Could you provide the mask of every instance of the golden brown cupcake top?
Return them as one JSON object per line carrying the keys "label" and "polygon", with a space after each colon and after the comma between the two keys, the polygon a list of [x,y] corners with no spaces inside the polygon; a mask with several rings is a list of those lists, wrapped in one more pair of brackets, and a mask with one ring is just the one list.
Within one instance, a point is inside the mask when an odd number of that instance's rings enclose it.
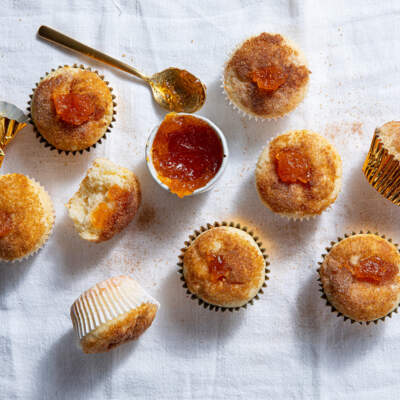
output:
{"label": "golden brown cupcake top", "polygon": [[57,149],[71,151],[86,149],[96,143],[105,133],[112,120],[113,112],[113,104],[111,92],[107,85],[96,73],[79,68],[69,67],[62,67],[51,73],[41,80],[34,92],[31,108],[32,118],[36,127],[44,138]]}
{"label": "golden brown cupcake top", "polygon": [[324,292],[331,304],[344,315],[356,321],[371,321],[385,316],[396,308],[400,301],[400,276],[399,272],[400,262],[400,256],[398,250],[392,243],[374,234],[359,234],[347,238],[334,245],[325,257],[320,269],[320,275]]}
{"label": "golden brown cupcake top", "polygon": [[383,142],[385,147],[388,151],[399,159],[400,157],[400,121],[391,121],[386,123],[381,127],[376,129],[376,134],[381,138]]}
{"label": "golden brown cupcake top", "polygon": [[335,201],[340,189],[341,177],[341,159],[334,147],[321,135],[307,130],[289,131],[272,140],[265,148],[259,158],[256,170],[256,184],[259,195],[264,204],[268,206],[272,211],[291,217],[301,218],[320,214],[325,209]]}
{"label": "golden brown cupcake top", "polygon": [[274,118],[282,116],[293,109],[301,102],[305,95],[310,73],[306,65],[305,57],[293,43],[279,34],[262,33],[245,41],[234,53],[225,66],[224,79],[224,87],[229,98],[236,106],[249,114],[263,118]]}
{"label": "golden brown cupcake top", "polygon": [[51,229],[54,219],[53,210],[50,199],[45,191],[40,185],[21,174],[7,174],[0,177],[0,260],[14,260],[19,259],[35,251],[43,245]]}
{"label": "golden brown cupcake top", "polygon": [[265,280],[265,264],[263,256],[254,239],[247,233],[239,229],[231,227],[217,227],[206,231],[196,238],[184,254],[183,266],[184,278],[190,292],[206,302],[215,305],[223,307],[238,307],[245,304],[255,297]]}

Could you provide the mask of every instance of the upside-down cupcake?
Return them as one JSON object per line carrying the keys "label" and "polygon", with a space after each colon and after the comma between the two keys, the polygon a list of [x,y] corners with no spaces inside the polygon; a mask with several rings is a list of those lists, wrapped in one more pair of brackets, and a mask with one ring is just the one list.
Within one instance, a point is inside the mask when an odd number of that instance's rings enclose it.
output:
{"label": "upside-down cupcake", "polygon": [[85,150],[96,144],[106,133],[113,120],[114,109],[113,96],[106,82],[95,72],[79,67],[64,66],[52,71],[40,81],[33,93],[30,110],[32,120],[40,136],[49,144],[60,151],[73,152]]}
{"label": "upside-down cupcake", "polygon": [[152,297],[134,280],[126,275],[108,279],[97,284],[83,293],[72,305],[70,313],[74,329],[78,336],[82,350],[86,353],[97,353],[106,352],[125,342],[137,339],[151,326],[160,304]]}
{"label": "upside-down cupcake", "polygon": [[400,300],[400,276],[399,272],[400,262],[400,255],[397,247],[384,237],[377,234],[356,234],[346,235],[344,239],[338,237],[338,242],[332,242],[332,247],[327,249],[328,253],[320,264],[319,273],[323,293],[332,309],[345,317],[355,321],[368,323],[389,316],[396,310]]}
{"label": "upside-down cupcake", "polygon": [[256,170],[256,185],[260,199],[269,209],[283,216],[295,219],[302,219],[318,215],[335,201],[340,190],[342,169],[341,159],[334,147],[325,138],[318,134],[307,130],[298,130],[285,133],[273,139],[263,150],[258,160]]}
{"label": "upside-down cupcake", "polygon": [[265,267],[270,264],[266,261],[267,257],[261,243],[257,237],[239,224],[216,223],[212,225],[208,224],[207,228],[203,227],[192,236],[184,249],[181,258],[182,262],[178,264],[181,268],[182,278],[184,282],[184,286],[193,299],[199,299],[199,303],[216,310],[235,309],[245,306],[249,303],[253,304],[253,299],[258,299],[258,294],[263,293],[262,289],[265,285],[266,274],[270,271]]}
{"label": "upside-down cupcake", "polygon": [[224,73],[224,88],[230,102],[240,110],[250,116],[266,119],[281,117],[296,108],[305,96],[307,89],[310,74],[305,57],[295,44],[279,34],[262,33],[257,36],[249,38],[237,49],[226,63]]}
{"label": "upside-down cupcake", "polygon": [[46,242],[51,232],[54,222],[54,210],[50,197],[43,187],[35,181],[21,174],[9,174],[0,176],[0,262],[5,261],[10,261],[21,260],[38,251]]}
{"label": "upside-down cupcake", "polygon": [[371,146],[363,167],[363,171],[369,183],[382,195],[396,205],[400,205],[400,121],[391,121],[376,129],[374,135]]}
{"label": "upside-down cupcake", "polygon": [[86,176],[81,183],[79,189],[66,205],[70,218],[73,220],[75,227],[81,238],[93,242],[100,242],[108,240],[121,231],[133,220],[139,208],[141,201],[141,192],[139,180],[134,173],[126,168],[119,166],[107,159],[99,158],[94,161],[93,165],[87,172]]}

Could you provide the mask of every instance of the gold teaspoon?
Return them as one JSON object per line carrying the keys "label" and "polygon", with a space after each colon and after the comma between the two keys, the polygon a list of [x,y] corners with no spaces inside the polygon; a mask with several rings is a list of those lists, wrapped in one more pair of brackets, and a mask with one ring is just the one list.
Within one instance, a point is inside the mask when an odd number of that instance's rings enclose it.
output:
{"label": "gold teaspoon", "polygon": [[150,85],[155,101],[162,107],[170,111],[193,113],[202,107],[206,98],[206,89],[204,84],[196,77],[187,71],[176,68],[169,68],[153,75],[154,76],[148,77],[129,65],[111,57],[97,50],[83,44],[47,26],[41,26],[38,31],[39,36],[49,41],[60,45],[101,62],[129,73],[145,81]]}

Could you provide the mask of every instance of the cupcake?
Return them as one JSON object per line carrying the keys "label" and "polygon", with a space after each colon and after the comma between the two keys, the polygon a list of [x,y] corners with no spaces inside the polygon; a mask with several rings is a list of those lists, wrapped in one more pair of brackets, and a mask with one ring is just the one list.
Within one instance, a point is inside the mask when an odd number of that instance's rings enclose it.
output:
{"label": "cupcake", "polygon": [[283,216],[295,219],[302,219],[318,215],[335,201],[340,190],[342,169],[340,156],[332,145],[325,138],[318,134],[307,130],[294,130],[281,135],[272,140],[264,149],[259,157],[256,169],[256,185],[260,199],[269,209]]}
{"label": "cupcake", "polygon": [[117,233],[121,231],[132,221],[136,214],[140,205],[141,199],[141,191],[139,181],[135,174],[131,171],[123,167],[119,166],[108,160],[103,158],[99,158],[94,161],[93,165],[88,171],[86,176],[81,183],[79,189],[66,205],[70,218],[73,220],[75,227],[81,238],[93,242],[102,242],[110,239]]}
{"label": "cupcake", "polygon": [[391,121],[376,129],[374,135],[371,146],[363,167],[363,171],[369,183],[381,194],[396,205],[400,205],[400,122],[395,121]]}
{"label": "cupcake", "polygon": [[344,239],[338,237],[338,242],[331,247],[320,264],[319,273],[323,294],[332,309],[343,315],[345,319],[349,318],[353,321],[364,322],[368,323],[389,316],[396,310],[400,300],[400,276],[399,272],[400,260],[400,255],[397,247],[384,237],[377,234],[356,234],[346,235]]}
{"label": "cupcake", "polygon": [[305,57],[295,44],[279,34],[261,33],[260,35],[250,38],[238,47],[225,65],[223,83],[226,95],[234,106],[249,116],[265,119],[279,118],[296,108],[304,98],[306,93],[310,74]]}
{"label": "cupcake", "polygon": [[159,307],[159,303],[146,292],[138,283],[128,276],[119,276],[102,281],[83,293],[72,305],[70,313],[74,329],[78,336],[82,350],[86,353],[97,353],[106,352],[125,342],[138,339],[151,325]]}
{"label": "cupcake", "polygon": [[113,98],[111,90],[96,72],[77,67],[64,66],[54,70],[41,80],[34,91],[31,102],[31,117],[34,124],[41,137],[53,147],[61,151],[74,152],[88,149],[102,138],[113,121]]}
{"label": "cupcake", "polygon": [[0,176],[0,262],[21,260],[38,251],[46,242],[51,232],[55,219],[53,206],[50,197],[43,187],[35,181],[21,174],[9,174]]}
{"label": "cupcake", "polygon": [[266,249],[261,249],[261,244],[252,232],[248,232],[246,228],[241,228],[240,224],[215,223],[195,232],[195,236],[191,236],[191,241],[186,243],[186,247],[183,251],[180,264],[182,276],[189,294],[191,294],[193,299],[198,298],[200,304],[218,309],[238,309],[252,302],[254,298],[258,298],[258,294],[263,292],[261,287],[265,286],[266,272],[270,272],[265,267],[270,264],[264,260],[268,257],[264,253]]}

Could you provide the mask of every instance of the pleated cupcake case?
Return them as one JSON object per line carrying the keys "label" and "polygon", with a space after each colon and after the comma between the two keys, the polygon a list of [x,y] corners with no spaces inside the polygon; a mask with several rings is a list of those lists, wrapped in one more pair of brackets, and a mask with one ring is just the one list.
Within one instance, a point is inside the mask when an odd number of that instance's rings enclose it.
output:
{"label": "pleated cupcake case", "polygon": [[[224,312],[228,310],[231,312],[238,311],[243,308],[246,309],[249,304],[253,305],[255,301],[259,299],[267,285],[266,281],[269,280],[268,274],[271,272],[269,268],[270,262],[268,261],[269,257],[266,253],[266,250],[257,236],[247,226],[243,226],[239,223],[229,222],[224,221],[222,222],[215,222],[212,224],[208,223],[206,226],[202,226],[193,233],[185,243],[185,247],[181,249],[181,254],[179,255],[178,272],[180,275],[180,279],[183,283],[182,285],[185,290],[186,288],[186,294],[190,296],[191,299],[198,302],[198,304],[206,309]],[[203,233],[209,230],[218,227],[231,227],[239,229],[243,231],[251,236],[261,252],[265,263],[265,280],[255,297],[254,297],[245,304],[239,307],[223,307],[208,303],[191,292],[189,290],[184,278],[183,265],[184,256],[186,251],[196,239],[199,236]]]}
{"label": "pleated cupcake case", "polygon": [[[116,96],[112,93],[113,89],[109,84],[109,82],[105,80],[104,75],[100,74],[97,70],[95,70],[90,67],[86,67],[83,65],[73,64],[72,66],[66,65],[61,65],[56,68],[52,68],[50,72],[46,72],[45,76],[41,77],[39,81],[32,90],[32,93],[28,102],[28,112],[29,122],[33,125],[36,136],[39,140],[45,147],[50,149],[51,151],[56,150],[60,154],[64,153],[64,154],[68,155],[70,154],[75,155],[78,153],[82,155],[85,151],[89,153],[92,148],[94,149],[105,140],[107,139],[107,134],[110,133],[112,128],[115,121],[117,103],[115,101]],[[35,125],[32,117],[31,110],[31,106],[33,97],[36,89],[41,81],[47,76],[51,73],[63,67],[77,68],[97,74],[106,84],[110,91],[111,92],[113,108],[113,114],[111,123],[108,126],[104,134],[97,142],[90,146],[84,149],[71,151],[69,150],[62,150],[58,149],[53,145],[46,140],[42,135]]]}

